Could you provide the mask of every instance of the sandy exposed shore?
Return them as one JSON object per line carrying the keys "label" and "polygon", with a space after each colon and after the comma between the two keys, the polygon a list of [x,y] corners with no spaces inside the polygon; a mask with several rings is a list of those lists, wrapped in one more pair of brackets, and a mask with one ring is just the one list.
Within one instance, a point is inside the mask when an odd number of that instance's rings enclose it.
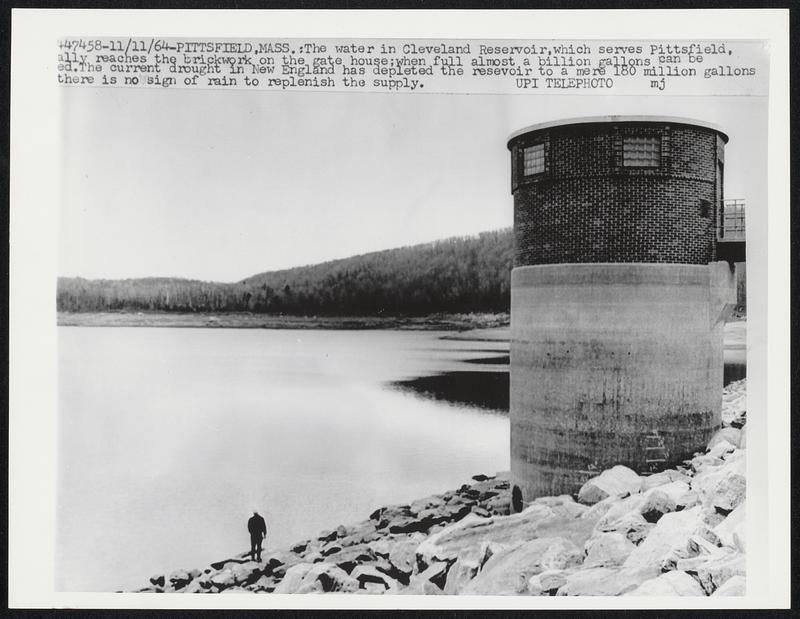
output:
{"label": "sandy exposed shore", "polygon": [[218,314],[200,313],[116,312],[90,313],[58,312],[56,323],[60,326],[104,327],[148,327],[203,328],[306,329],[400,329],[423,330],[450,330],[455,331],[501,327],[509,323],[509,314],[502,313],[437,314],[419,317],[365,316],[343,317],[274,315],[247,313],[222,313]]}

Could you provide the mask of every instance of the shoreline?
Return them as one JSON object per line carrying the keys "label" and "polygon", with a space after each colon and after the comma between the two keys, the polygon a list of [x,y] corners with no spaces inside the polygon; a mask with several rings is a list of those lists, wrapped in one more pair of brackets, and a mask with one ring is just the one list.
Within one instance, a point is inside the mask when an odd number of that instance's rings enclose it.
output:
{"label": "shoreline", "polygon": [[510,315],[506,313],[487,313],[435,314],[424,316],[354,316],[350,317],[318,316],[297,316],[244,313],[179,313],[145,312],[57,312],[57,326],[102,327],[210,328],[261,329],[326,329],[359,330],[380,329],[464,331],[478,329],[492,329],[505,327],[510,324]]}
{"label": "shoreline", "polygon": [[[212,314],[206,313],[118,312],[82,313],[70,312],[57,312],[57,326],[72,327],[123,327],[245,329],[374,330],[451,331],[441,338],[445,340],[483,342],[509,342],[511,334],[509,313],[436,314],[418,317],[382,317],[366,316],[344,317],[322,317],[290,316],[244,313],[230,313]],[[746,359],[746,315],[726,321],[725,330],[725,349],[732,361],[744,363]]]}
{"label": "shoreline", "polygon": [[746,577],[746,378],[723,388],[722,426],[705,448],[670,469],[643,476],[619,464],[588,480],[576,495],[538,497],[520,510],[513,509],[508,473],[473,476],[474,483],[405,504],[377,508],[366,520],[350,525],[341,524],[282,550],[264,551],[261,562],[252,561],[246,551],[200,569],[182,569],[150,577],[150,584],[135,592],[180,593],[291,593],[531,595],[744,596]]}

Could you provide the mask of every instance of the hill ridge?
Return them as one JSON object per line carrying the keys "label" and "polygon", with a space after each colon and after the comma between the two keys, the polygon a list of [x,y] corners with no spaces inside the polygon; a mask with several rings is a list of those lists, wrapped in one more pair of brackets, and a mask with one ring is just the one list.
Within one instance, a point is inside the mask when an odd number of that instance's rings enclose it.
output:
{"label": "hill ridge", "polygon": [[87,312],[128,310],[141,311],[284,313],[298,315],[422,315],[441,312],[507,311],[509,306],[510,274],[513,258],[513,237],[510,227],[471,236],[456,236],[420,244],[376,251],[314,264],[258,273],[233,283],[224,283],[183,278],[155,277],[95,280],[58,277],[57,306],[59,311]]}

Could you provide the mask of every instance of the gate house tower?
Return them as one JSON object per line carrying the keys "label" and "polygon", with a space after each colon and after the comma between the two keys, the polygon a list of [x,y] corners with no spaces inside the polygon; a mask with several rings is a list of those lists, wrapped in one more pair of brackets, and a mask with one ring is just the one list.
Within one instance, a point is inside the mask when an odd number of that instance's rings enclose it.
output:
{"label": "gate house tower", "polygon": [[512,485],[525,503],[538,496],[577,492],[585,480],[618,463],[643,474],[674,465],[703,447],[721,423],[721,393],[723,382],[723,324],[736,300],[733,273],[726,262],[717,262],[717,224],[722,215],[725,133],[706,122],[670,117],[611,116],[544,123],[520,130],[510,137],[514,207],[515,263],[511,280],[511,350],[510,395]]}

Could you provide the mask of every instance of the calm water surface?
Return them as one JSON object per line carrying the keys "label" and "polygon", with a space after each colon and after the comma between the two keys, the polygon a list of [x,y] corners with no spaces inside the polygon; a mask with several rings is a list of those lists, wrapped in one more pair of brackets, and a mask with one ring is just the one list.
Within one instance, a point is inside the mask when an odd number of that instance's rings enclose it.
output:
{"label": "calm water surface", "polygon": [[385,331],[342,331],[60,327],[59,332],[59,478],[56,576],[58,589],[94,591],[128,589],[146,585],[150,575],[184,567],[199,567],[249,548],[246,520],[255,508],[266,518],[269,529],[267,549],[280,548],[340,524],[365,519],[374,508],[390,503],[405,502],[467,483],[473,474],[508,470],[509,417],[491,408],[493,400],[470,402],[470,394],[451,383],[430,387],[431,398],[419,397],[414,379],[450,372],[495,373],[486,383],[503,385],[505,367],[489,361],[508,352],[507,343],[441,340],[441,332]]}

